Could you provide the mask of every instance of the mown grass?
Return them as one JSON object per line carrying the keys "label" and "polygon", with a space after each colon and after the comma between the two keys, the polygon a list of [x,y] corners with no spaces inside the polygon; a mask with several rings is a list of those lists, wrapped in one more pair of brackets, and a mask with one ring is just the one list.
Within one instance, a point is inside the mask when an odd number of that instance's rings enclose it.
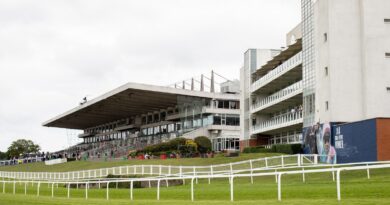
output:
{"label": "mown grass", "polygon": [[130,165],[151,165],[149,164],[158,165],[175,165],[192,166],[194,165],[199,166],[217,164],[222,164],[231,162],[235,162],[244,160],[260,158],[278,155],[281,154],[269,153],[253,153],[247,154],[243,153],[238,157],[233,157],[229,158],[219,155],[213,158],[192,158],[172,159],[162,160],[158,159],[148,160],[131,160],[109,161],[77,161],[61,164],[48,166],[43,163],[38,163],[24,164],[12,166],[6,166],[0,167],[0,171],[7,171],[30,172],[60,172],[73,171],[94,169]]}
{"label": "mown grass", "polygon": [[[230,202],[230,191],[227,179],[212,180],[210,185],[207,180],[199,180],[199,183],[195,185],[195,204],[295,204],[390,204],[390,169],[371,170],[371,179],[367,179],[366,171],[347,171],[341,174],[341,190],[342,202],[340,203],[336,200],[336,184],[333,182],[331,173],[322,173],[306,174],[306,182],[302,183],[302,175],[287,175],[282,177],[282,202],[277,202],[277,187],[274,177],[256,177],[252,185],[249,178],[239,178],[234,180],[234,191],[235,203]],[[36,196],[37,190],[36,183],[33,187],[28,183],[28,193],[26,197],[24,194],[24,184],[16,183],[16,195],[12,195],[13,189],[12,184],[8,184],[5,190],[7,194],[0,194],[0,204],[103,204],[107,204],[106,195],[106,189],[101,189],[93,188],[88,191],[88,200],[85,199],[85,189],[71,189],[71,199],[67,199],[67,189],[60,185],[59,188],[54,188],[55,199],[51,199],[51,186],[42,185],[40,191],[40,197]],[[187,182],[186,185],[168,187],[161,187],[160,192],[160,201],[156,201],[156,188],[146,188],[134,189],[134,201],[130,201],[129,196],[129,189],[110,189],[110,204],[184,204],[191,203],[190,198],[190,186]],[[2,190],[2,185],[0,185],[0,193]]]}

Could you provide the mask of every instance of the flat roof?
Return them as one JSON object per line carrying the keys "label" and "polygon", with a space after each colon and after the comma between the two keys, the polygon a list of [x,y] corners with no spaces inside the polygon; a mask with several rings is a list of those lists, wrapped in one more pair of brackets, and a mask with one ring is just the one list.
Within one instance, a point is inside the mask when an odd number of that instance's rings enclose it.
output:
{"label": "flat roof", "polygon": [[239,100],[239,95],[237,94],[213,93],[209,92],[188,90],[176,88],[135,83],[128,83],[104,94],[53,118],[43,123],[42,126],[75,129],[84,129],[133,116],[161,110],[169,107],[173,107],[177,105],[177,97],[180,96],[197,97],[213,99]]}
{"label": "flat roof", "polygon": [[254,72],[253,73],[253,74],[260,75],[264,75],[279,65],[280,65],[280,63],[287,60],[302,50],[302,39],[297,39],[295,43],[289,46],[284,50],[282,50],[279,54],[275,56],[265,64],[263,65]]}

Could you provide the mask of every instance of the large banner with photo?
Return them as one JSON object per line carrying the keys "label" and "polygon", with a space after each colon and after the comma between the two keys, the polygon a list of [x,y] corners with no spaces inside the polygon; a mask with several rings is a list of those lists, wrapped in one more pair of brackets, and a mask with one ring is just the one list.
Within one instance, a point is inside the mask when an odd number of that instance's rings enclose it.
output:
{"label": "large banner with photo", "polygon": [[303,128],[304,145],[303,150],[305,154],[319,154],[319,161],[323,163],[333,164],[337,164],[336,151],[334,145],[334,140],[332,140],[331,125],[330,123],[326,123],[320,124],[319,123],[309,127]]}

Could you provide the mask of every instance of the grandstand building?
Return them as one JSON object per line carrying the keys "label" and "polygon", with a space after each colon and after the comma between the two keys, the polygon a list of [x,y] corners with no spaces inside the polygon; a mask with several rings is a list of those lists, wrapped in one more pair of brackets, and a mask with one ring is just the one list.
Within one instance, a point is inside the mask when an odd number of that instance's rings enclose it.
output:
{"label": "grandstand building", "polygon": [[[332,132],[332,136],[336,135],[336,125],[390,116],[390,0],[302,0],[302,22],[286,35],[286,47],[279,49],[250,49],[244,53],[244,63],[240,73],[242,95],[241,100],[241,123],[242,147],[249,146],[280,144],[302,143],[308,146],[309,135],[314,134],[319,141],[326,131]],[[344,151],[341,133],[341,142],[335,143],[338,139],[331,138],[332,143],[341,155]],[[390,122],[385,127],[390,128]],[[354,153],[344,153],[346,156]],[[339,129],[338,134],[343,131]]]}
{"label": "grandstand building", "polygon": [[227,149],[239,150],[240,133],[239,118],[240,114],[239,81],[230,81],[220,84],[220,90],[216,91],[214,87],[214,73],[212,73],[210,91],[205,91],[203,81],[203,74],[197,91],[193,78],[188,89],[185,81],[179,87],[176,83],[174,87],[148,85],[133,83],[128,83],[101,96],[81,104],[77,107],[43,123],[43,126],[84,130],[79,136],[84,142],[76,147],[82,150],[92,150],[87,154],[92,155],[102,154],[107,151],[125,154],[132,149],[139,149],[149,145],[167,141],[179,137],[183,137],[192,139],[199,136],[205,136],[211,139],[214,151],[219,151]]}

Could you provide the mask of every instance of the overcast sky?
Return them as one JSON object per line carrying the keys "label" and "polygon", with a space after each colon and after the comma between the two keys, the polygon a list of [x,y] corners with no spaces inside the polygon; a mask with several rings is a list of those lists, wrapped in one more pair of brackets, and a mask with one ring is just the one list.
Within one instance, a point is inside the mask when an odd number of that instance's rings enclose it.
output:
{"label": "overcast sky", "polygon": [[53,151],[67,147],[71,142],[75,142],[75,132],[63,129],[42,127],[43,122],[78,105],[82,97],[94,98],[127,82],[135,82],[159,85],[166,85],[204,73],[209,73],[212,69],[230,79],[239,78],[239,69],[243,63],[243,53],[249,48],[279,48],[285,45],[285,34],[300,22],[300,0],[172,0],[80,1],[72,0],[56,1],[52,0],[42,1],[1,0],[0,6],[0,150],[5,151],[12,141],[21,138],[30,139],[39,144],[44,151]]}

